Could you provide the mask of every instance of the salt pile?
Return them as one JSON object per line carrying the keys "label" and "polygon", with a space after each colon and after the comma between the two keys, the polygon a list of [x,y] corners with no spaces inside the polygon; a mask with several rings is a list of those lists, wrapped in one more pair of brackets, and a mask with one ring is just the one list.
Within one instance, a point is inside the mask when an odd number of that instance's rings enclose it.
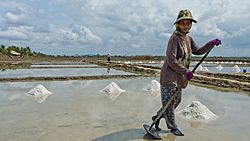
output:
{"label": "salt pile", "polygon": [[202,71],[203,70],[203,66],[201,65],[199,65],[197,69],[197,71]]}
{"label": "salt pile", "polygon": [[191,121],[208,122],[208,121],[216,119],[217,117],[214,113],[209,110],[206,106],[202,104],[198,101],[191,101],[193,102],[182,110],[177,112],[179,114],[184,118]]}
{"label": "salt pile", "polygon": [[106,96],[107,96],[113,101],[118,98],[121,93],[126,91],[122,89],[114,82],[111,82],[109,85],[104,88],[105,89],[103,89],[99,91],[106,94]]}
{"label": "salt pile", "polygon": [[28,96],[32,96],[38,103],[42,103],[43,101],[47,99],[48,96],[52,94],[53,93],[49,91],[42,85],[40,84],[38,85],[32,89],[27,93]]}
{"label": "salt pile", "polygon": [[238,65],[235,65],[232,70],[233,72],[237,73],[241,71]]}
{"label": "salt pile", "polygon": [[158,97],[160,94],[160,83],[156,80],[152,80],[150,84],[149,84],[144,88],[143,89],[143,90],[148,92],[154,97]]}
{"label": "salt pile", "polygon": [[203,67],[203,71],[209,72],[207,71],[209,71],[207,67]]}
{"label": "salt pile", "polygon": [[208,72],[210,70],[206,67],[202,67],[204,66],[200,65],[197,67],[197,71],[204,71]]}
{"label": "salt pile", "polygon": [[223,69],[222,65],[218,65],[216,68],[220,71]]}

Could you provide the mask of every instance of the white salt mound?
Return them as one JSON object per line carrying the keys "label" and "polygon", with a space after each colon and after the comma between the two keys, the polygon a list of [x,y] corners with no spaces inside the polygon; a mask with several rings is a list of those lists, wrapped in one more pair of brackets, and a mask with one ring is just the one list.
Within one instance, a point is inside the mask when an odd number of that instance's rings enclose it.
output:
{"label": "white salt mound", "polygon": [[208,72],[209,71],[207,67],[203,67],[203,70],[201,71],[205,71]]}
{"label": "white salt mound", "polygon": [[235,65],[232,70],[233,72],[237,73],[241,71],[241,70],[238,65]]}
{"label": "white salt mound", "polygon": [[42,85],[40,84],[38,85],[32,89],[27,93],[28,96],[32,96],[38,103],[42,103],[43,101],[47,99],[48,96],[52,94],[53,93],[49,91]]}
{"label": "white salt mound", "polygon": [[150,94],[154,97],[158,97],[160,94],[160,83],[156,80],[152,80],[150,84],[149,84],[144,88],[142,89],[145,91],[150,92]]}
{"label": "white salt mound", "polygon": [[206,106],[202,104],[198,101],[191,101],[193,102],[182,110],[177,112],[179,114],[184,118],[188,120],[195,121],[203,122],[207,122],[211,120],[216,120],[214,119],[218,118],[214,113],[209,110]]}
{"label": "white salt mound", "polygon": [[222,65],[218,65],[216,68],[220,71],[223,69]]}
{"label": "white salt mound", "polygon": [[202,71],[203,70],[203,66],[201,65],[199,65],[197,69],[197,71]]}
{"label": "white salt mound", "polygon": [[38,85],[29,91],[27,94],[31,95],[35,95],[48,94],[53,94],[51,92],[46,89],[43,85],[40,84]]}
{"label": "white salt mound", "polygon": [[117,99],[119,95],[123,92],[125,92],[125,90],[121,89],[115,82],[111,82],[111,83],[104,88],[105,89],[103,89],[99,91],[106,94],[106,96],[107,96],[112,100],[113,100]]}

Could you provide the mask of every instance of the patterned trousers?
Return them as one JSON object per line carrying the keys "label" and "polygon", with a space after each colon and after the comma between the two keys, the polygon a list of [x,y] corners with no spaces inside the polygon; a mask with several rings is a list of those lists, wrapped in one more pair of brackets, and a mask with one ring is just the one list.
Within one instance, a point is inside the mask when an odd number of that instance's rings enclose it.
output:
{"label": "patterned trousers", "polygon": [[[179,90],[172,101],[169,106],[166,110],[165,113],[162,114],[162,117],[165,118],[165,119],[168,129],[176,129],[177,127],[176,123],[175,122],[175,115],[174,111],[178,105],[179,105],[181,101],[182,92],[183,91]],[[159,114],[162,110],[169,100],[170,98],[174,93],[177,89],[176,86],[172,85],[167,85],[165,86],[161,86],[161,94],[162,106],[163,106],[157,113]]]}

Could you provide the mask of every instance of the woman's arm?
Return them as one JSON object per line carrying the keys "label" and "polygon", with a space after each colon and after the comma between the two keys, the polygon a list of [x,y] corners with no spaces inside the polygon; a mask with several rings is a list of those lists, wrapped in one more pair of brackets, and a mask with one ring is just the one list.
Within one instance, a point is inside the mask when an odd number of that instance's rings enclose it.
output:
{"label": "woman's arm", "polygon": [[189,37],[190,39],[191,44],[192,54],[196,55],[200,55],[204,54],[212,48],[215,46],[210,42],[206,43],[205,45],[200,48],[198,46],[195,42],[191,37]]}

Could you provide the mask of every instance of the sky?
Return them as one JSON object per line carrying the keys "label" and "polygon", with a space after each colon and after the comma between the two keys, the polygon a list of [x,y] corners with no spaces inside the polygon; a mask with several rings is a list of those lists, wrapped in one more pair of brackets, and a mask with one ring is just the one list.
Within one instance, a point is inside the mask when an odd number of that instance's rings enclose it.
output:
{"label": "sky", "polygon": [[214,48],[209,56],[223,56],[250,57],[250,11],[250,1],[246,0],[211,0],[207,1],[201,0],[114,0],[0,0],[0,44],[7,46],[30,47],[32,51],[53,55],[92,55],[99,54],[104,55],[109,53],[112,55],[165,55],[167,43],[169,38],[175,29],[174,23],[180,10],[184,9],[188,9],[192,12],[193,16],[198,22],[193,24],[189,34],[200,47],[215,38],[221,39],[223,45]]}

